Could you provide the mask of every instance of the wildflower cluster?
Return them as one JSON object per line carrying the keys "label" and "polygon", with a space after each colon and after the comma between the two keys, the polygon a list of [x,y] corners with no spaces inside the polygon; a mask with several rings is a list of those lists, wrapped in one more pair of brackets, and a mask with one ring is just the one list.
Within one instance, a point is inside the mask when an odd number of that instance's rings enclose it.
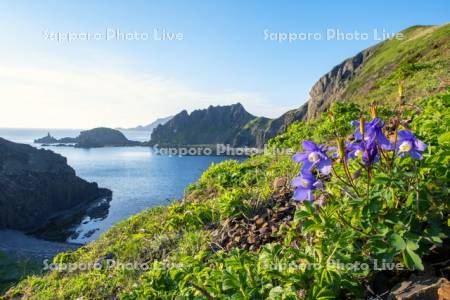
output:
{"label": "wildflower cluster", "polygon": [[[295,154],[292,159],[297,163],[302,164],[299,175],[292,180],[292,185],[295,189],[293,198],[297,201],[314,201],[313,191],[324,189],[324,184],[320,178],[330,174],[334,168],[334,164],[341,163],[349,186],[356,188],[353,182],[355,175],[351,175],[349,169],[349,161],[354,160],[360,163],[361,167],[367,170],[368,177],[370,182],[370,175],[373,165],[380,162],[380,158],[384,160],[384,165],[391,166],[395,158],[408,156],[418,160],[422,159],[422,153],[426,148],[426,144],[416,138],[414,134],[407,130],[398,130],[398,125],[395,129],[392,142],[383,131],[385,124],[381,119],[376,116],[376,109],[372,108],[371,111],[373,118],[370,122],[366,122],[364,117],[351,122],[352,126],[356,127],[353,136],[352,141],[347,142],[343,142],[342,138],[337,138],[337,147],[328,147],[324,145],[318,145],[311,141],[307,140],[302,143],[304,152]],[[357,170],[354,174],[360,174],[361,170]],[[334,152],[330,155],[326,152]]]}
{"label": "wildflower cluster", "polygon": [[313,172],[316,168],[320,174],[325,175],[331,174],[332,160],[327,155],[327,147],[323,145],[317,145],[311,141],[304,141],[302,144],[304,151],[303,153],[296,153],[293,157],[294,161],[298,163],[302,163],[302,167],[299,175],[292,180],[292,185],[296,188],[294,194],[294,199],[298,201],[314,201],[313,190],[324,188],[321,180],[317,179]]}

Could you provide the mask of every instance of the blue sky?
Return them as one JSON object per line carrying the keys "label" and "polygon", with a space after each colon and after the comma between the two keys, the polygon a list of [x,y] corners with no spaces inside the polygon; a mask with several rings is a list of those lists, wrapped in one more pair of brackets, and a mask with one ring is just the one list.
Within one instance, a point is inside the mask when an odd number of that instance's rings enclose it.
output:
{"label": "blue sky", "polygon": [[[132,126],[148,123],[157,118],[177,113],[183,109],[205,108],[209,105],[230,104],[239,101],[253,114],[274,117],[307,101],[310,88],[318,78],[344,59],[375,43],[373,31],[393,33],[416,24],[441,24],[449,22],[450,1],[381,1],[364,3],[360,1],[307,1],[63,1],[4,1],[0,2],[0,98],[3,108],[0,112],[0,127],[90,128],[96,126]],[[148,33],[147,40],[93,39],[88,40],[58,41],[47,38],[49,33],[93,34],[106,34],[108,29],[128,33]],[[265,33],[320,33],[322,39],[286,42],[265,39]],[[326,40],[327,30],[349,33],[368,33],[368,39],[350,40]],[[154,39],[154,30],[160,35],[163,29],[167,32],[183,34],[182,40],[162,41]]]}

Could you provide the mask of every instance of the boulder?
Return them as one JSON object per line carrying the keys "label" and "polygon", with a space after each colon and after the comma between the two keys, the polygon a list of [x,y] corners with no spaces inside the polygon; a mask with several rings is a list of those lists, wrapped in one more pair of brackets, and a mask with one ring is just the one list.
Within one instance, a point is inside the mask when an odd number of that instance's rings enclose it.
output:
{"label": "boulder", "polygon": [[388,297],[388,300],[450,300],[450,282],[446,278],[428,277],[412,277],[410,280],[404,281],[399,284],[393,288]]}

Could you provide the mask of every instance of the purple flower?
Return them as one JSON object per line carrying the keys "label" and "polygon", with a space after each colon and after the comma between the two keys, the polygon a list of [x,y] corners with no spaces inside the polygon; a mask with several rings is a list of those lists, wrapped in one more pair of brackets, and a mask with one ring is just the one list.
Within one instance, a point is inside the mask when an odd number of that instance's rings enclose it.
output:
{"label": "purple flower", "polygon": [[[371,140],[375,141],[379,144],[382,149],[387,150],[392,150],[393,148],[392,144],[386,137],[381,130],[384,126],[384,122],[379,118],[374,118],[370,123],[364,122],[364,141],[368,141]],[[363,140],[363,136],[360,130],[360,120],[351,121],[351,125],[357,127],[354,134],[355,139],[359,141]]]}
{"label": "purple flower", "polygon": [[293,157],[293,160],[298,163],[302,163],[303,165],[301,169],[301,173],[307,173],[311,171],[313,167],[317,167],[321,174],[326,175],[330,174],[332,161],[328,157],[326,154],[327,148],[323,145],[317,145],[311,141],[304,141],[302,144],[304,152],[300,153],[296,153]]}
{"label": "purple flower", "polygon": [[379,160],[379,155],[378,150],[374,141],[369,139],[369,141],[363,141],[351,143],[347,145],[347,157],[350,159],[356,159],[360,158],[367,165],[371,165]]}
{"label": "purple flower", "polygon": [[319,188],[319,189],[323,188],[323,183],[315,178],[313,174],[309,172],[301,174],[293,179],[291,184],[295,187],[294,195],[293,196],[294,200],[299,201],[313,201],[314,199],[313,191]]}
{"label": "purple flower", "polygon": [[400,130],[398,133],[398,140],[396,144],[396,151],[400,157],[404,157],[408,153],[412,158],[417,159],[422,159],[422,155],[423,154],[419,153],[425,151],[427,145],[415,137],[415,136],[412,132],[405,130]]}
{"label": "purple flower", "polygon": [[363,154],[365,150],[365,143],[362,141],[358,142],[350,143],[347,144],[347,158],[352,159],[362,158]]}
{"label": "purple flower", "polygon": [[365,142],[365,150],[362,156],[362,158],[365,164],[367,165],[371,165],[379,161],[379,154],[377,146],[374,140],[370,140],[370,138],[368,142]]}

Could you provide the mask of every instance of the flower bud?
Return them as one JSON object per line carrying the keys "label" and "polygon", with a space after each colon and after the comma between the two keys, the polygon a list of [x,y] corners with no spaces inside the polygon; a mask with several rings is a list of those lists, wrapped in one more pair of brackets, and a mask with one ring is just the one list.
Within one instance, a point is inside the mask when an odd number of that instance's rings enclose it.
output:
{"label": "flower bud", "polygon": [[398,95],[401,100],[404,96],[404,86],[402,81],[399,85],[398,90]]}
{"label": "flower bud", "polygon": [[345,147],[343,138],[339,137],[337,139],[338,154],[340,159],[344,159],[345,155]]}
{"label": "flower bud", "polygon": [[365,118],[362,114],[359,121],[360,132],[364,140],[365,128]]}
{"label": "flower bud", "polygon": [[373,119],[377,117],[377,106],[374,104],[373,103],[370,107],[370,114],[372,118]]}

